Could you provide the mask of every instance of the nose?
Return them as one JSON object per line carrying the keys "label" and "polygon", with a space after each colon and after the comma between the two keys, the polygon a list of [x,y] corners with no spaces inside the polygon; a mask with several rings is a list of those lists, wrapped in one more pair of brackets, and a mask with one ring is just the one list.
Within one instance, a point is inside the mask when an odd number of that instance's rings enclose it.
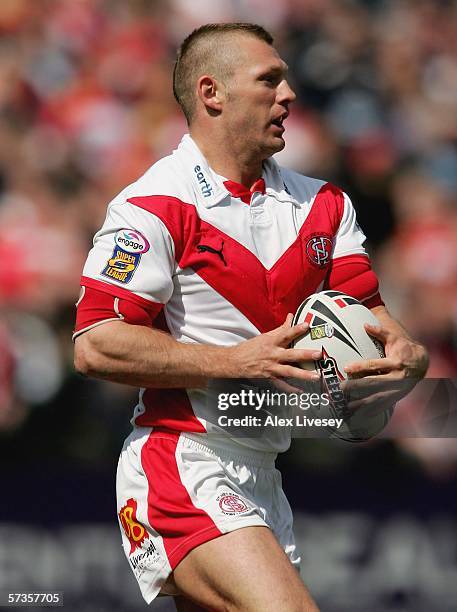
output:
{"label": "nose", "polygon": [[277,91],[277,103],[286,103],[288,104],[294,102],[296,99],[296,95],[294,91],[290,86],[287,80],[283,79],[280,84]]}

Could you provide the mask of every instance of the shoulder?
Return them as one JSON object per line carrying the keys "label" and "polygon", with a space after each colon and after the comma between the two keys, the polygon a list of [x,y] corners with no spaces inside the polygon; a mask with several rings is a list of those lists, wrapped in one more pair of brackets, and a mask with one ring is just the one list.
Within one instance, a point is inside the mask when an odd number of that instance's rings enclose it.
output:
{"label": "shoulder", "polygon": [[338,198],[344,196],[344,192],[337,186],[326,180],[310,177],[302,174],[298,172],[282,166],[278,166],[279,171],[287,188],[294,197],[311,199],[320,194],[324,194]]}
{"label": "shoulder", "polygon": [[282,166],[277,166],[285,185],[293,196],[299,198],[305,197],[312,198],[321,190],[324,185],[328,184],[325,180],[309,177],[291,169]]}
{"label": "shoulder", "polygon": [[125,200],[133,197],[156,196],[165,196],[187,202],[192,200],[192,190],[186,175],[182,170],[180,163],[175,153],[173,153],[155,162],[146,172],[133,183],[124,190]]}
{"label": "shoulder", "polygon": [[320,179],[307,176],[285,167],[277,166],[280,173],[286,189],[291,196],[300,203],[310,205],[314,204],[317,200],[319,204],[336,211],[342,216],[348,198],[342,189],[330,182]]}
{"label": "shoulder", "polygon": [[140,224],[149,223],[164,225],[170,232],[171,226],[181,225],[186,218],[195,216],[195,200],[191,184],[180,166],[180,162],[174,153],[159,160],[147,169],[145,173],[119,193],[108,205],[107,220],[120,216],[129,218],[133,222]]}

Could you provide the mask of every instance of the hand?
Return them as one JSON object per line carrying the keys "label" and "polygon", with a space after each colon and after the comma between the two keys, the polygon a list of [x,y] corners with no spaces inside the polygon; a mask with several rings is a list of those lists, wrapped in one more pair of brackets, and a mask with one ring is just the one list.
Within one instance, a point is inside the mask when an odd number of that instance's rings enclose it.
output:
{"label": "hand", "polygon": [[401,335],[385,328],[366,324],[365,328],[368,334],[379,340],[384,346],[386,358],[373,359],[351,363],[344,368],[345,372],[353,378],[359,378],[372,375],[387,374],[392,374],[391,378],[397,380],[409,378],[416,379],[416,382],[424,377],[428,367],[428,355],[425,347],[414,341],[406,335]]}
{"label": "hand", "polygon": [[384,411],[410,392],[420,379],[424,377],[428,367],[428,356],[425,348],[407,336],[386,328],[366,324],[365,328],[367,332],[382,342],[385,348],[386,357],[355,362],[347,365],[344,369],[351,380],[344,383],[344,390],[349,402],[348,406],[351,411],[370,406],[370,413],[374,414]]}
{"label": "hand", "polygon": [[291,342],[304,334],[308,329],[308,324],[304,323],[292,327],[293,314],[288,314],[284,323],[279,327],[271,331],[242,342],[231,349],[231,358],[236,378],[268,378],[279,381],[285,378],[294,378],[309,381],[315,381],[320,380],[320,375],[314,371],[304,370],[298,365],[303,362],[316,360],[322,357],[322,352],[305,349],[288,348]]}

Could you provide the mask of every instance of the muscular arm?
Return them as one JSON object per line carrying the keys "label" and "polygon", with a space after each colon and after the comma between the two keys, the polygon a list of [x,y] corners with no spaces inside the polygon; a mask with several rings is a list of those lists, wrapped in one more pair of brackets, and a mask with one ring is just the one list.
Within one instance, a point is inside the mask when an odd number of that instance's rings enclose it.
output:
{"label": "muscular arm", "polygon": [[194,388],[203,386],[210,371],[216,377],[223,376],[227,359],[221,356],[226,350],[216,347],[178,343],[169,334],[139,325],[132,325],[120,321],[106,323],[77,337],[75,341],[75,367],[81,373],[90,376],[141,387],[178,387],[189,386]]}
{"label": "muscular arm", "polygon": [[308,327],[305,323],[291,327],[292,315],[288,315],[284,324],[272,331],[258,336],[232,347],[221,347],[177,342],[168,334],[139,325],[132,325],[119,321],[111,321],[85,332],[75,339],[75,367],[82,374],[135,386],[168,388],[177,387],[203,387],[209,378],[262,378],[293,377],[305,380],[316,380],[316,374],[297,367],[297,363],[321,356],[313,351],[287,348],[292,340],[303,334]]}

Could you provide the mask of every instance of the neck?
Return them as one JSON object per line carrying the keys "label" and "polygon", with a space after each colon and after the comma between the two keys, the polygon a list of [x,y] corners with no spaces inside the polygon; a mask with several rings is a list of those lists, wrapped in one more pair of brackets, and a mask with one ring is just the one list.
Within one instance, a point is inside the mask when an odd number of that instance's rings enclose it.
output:
{"label": "neck", "polygon": [[207,135],[202,134],[200,129],[193,127],[190,130],[190,134],[211,167],[216,173],[226,178],[241,184],[249,188],[262,176],[262,165],[263,159],[257,154],[244,150],[237,150],[237,144],[228,138],[220,137],[213,133],[210,140]]}

